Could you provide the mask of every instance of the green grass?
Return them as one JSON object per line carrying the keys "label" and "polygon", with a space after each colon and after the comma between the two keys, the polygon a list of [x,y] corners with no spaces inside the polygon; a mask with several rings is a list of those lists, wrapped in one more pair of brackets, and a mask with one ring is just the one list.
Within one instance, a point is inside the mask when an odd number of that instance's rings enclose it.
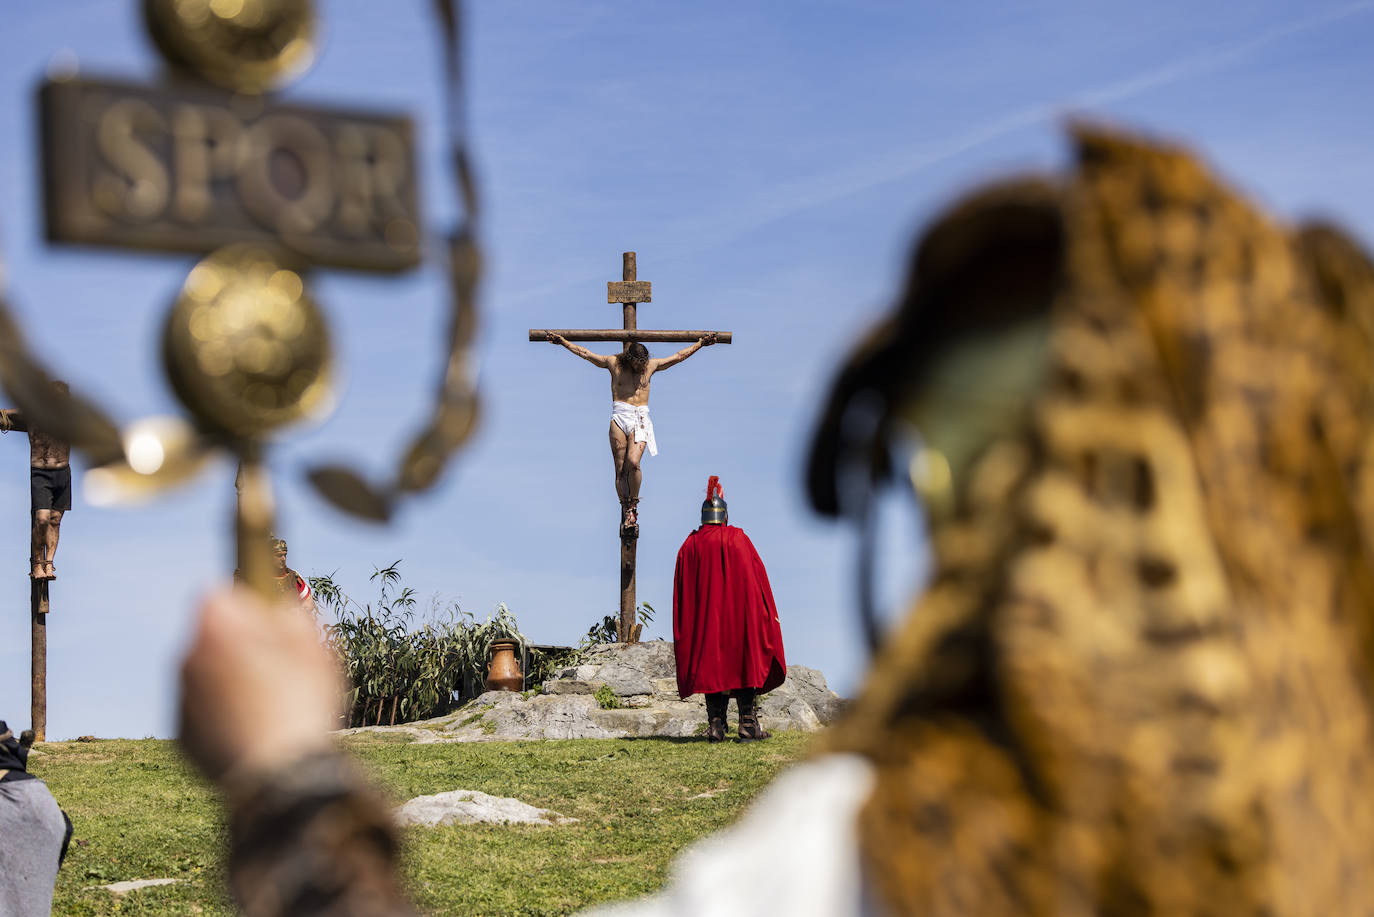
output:
{"label": "green grass", "polygon": [[[649,893],[660,887],[673,856],[693,840],[727,825],[780,768],[804,756],[810,736],[785,732],[764,743],[710,745],[700,740],[589,740],[409,745],[388,734],[359,734],[344,743],[396,803],[418,795],[465,788],[511,797],[579,819],[579,823],[554,827],[508,826],[458,826],[408,829],[403,867],[411,893],[422,909],[435,914],[563,914],[598,903]],[[50,743],[31,762],[31,770],[45,781],[76,824],[73,846],[58,878],[53,914],[234,914],[222,885],[223,821],[213,792],[182,761],[173,742],[111,740],[88,743]],[[89,887],[129,879],[175,877],[178,884],[140,890],[119,898]]]}

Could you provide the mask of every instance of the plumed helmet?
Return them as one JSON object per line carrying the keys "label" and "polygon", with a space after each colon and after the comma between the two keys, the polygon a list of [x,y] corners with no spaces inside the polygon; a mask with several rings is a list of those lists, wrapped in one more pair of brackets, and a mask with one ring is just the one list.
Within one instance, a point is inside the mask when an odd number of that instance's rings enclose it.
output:
{"label": "plumed helmet", "polygon": [[718,476],[713,475],[708,479],[707,494],[701,508],[701,521],[702,525],[711,524],[725,524],[727,515],[727,505],[723,495],[723,489],[720,484]]}

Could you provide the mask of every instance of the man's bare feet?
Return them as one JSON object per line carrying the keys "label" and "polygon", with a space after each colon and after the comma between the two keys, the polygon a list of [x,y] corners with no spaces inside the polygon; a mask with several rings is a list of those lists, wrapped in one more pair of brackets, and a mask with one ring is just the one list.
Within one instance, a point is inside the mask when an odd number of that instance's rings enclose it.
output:
{"label": "man's bare feet", "polygon": [[55,566],[51,561],[45,561],[43,578],[47,580],[56,580]]}
{"label": "man's bare feet", "polygon": [[637,517],[637,500],[624,504],[624,512],[622,522],[622,530],[632,530],[637,529],[638,524]]}
{"label": "man's bare feet", "polygon": [[33,561],[32,563],[31,578],[35,580],[41,580],[45,578],[45,564],[41,561]]}

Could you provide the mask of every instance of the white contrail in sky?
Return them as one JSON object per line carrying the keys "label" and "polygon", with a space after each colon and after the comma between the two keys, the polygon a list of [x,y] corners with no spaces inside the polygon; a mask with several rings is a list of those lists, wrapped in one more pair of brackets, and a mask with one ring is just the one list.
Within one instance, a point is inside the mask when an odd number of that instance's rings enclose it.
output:
{"label": "white contrail in sky", "polygon": [[1217,48],[1212,48],[1164,66],[1083,94],[1071,101],[1070,106],[1088,106],[1105,104],[1129,98],[1151,89],[1220,69],[1229,64],[1282,39],[1327,25],[1366,11],[1374,10],[1374,0],[1360,0],[1316,15],[1272,27],[1248,39]]}
{"label": "white contrail in sky", "polygon": [[[1374,0],[1360,0],[1323,13],[1275,26],[1247,39],[1209,49],[1101,87],[1073,95],[1064,101],[1037,103],[978,125],[937,145],[914,153],[907,151],[886,154],[882,163],[869,163],[867,168],[849,168],[828,176],[812,177],[774,189],[745,223],[733,222],[724,233],[702,231],[698,238],[710,238],[711,242],[698,245],[697,250],[716,247],[771,221],[908,177],[1011,133],[1073,113],[1085,113],[1095,108],[1132,98],[1150,90],[1214,72],[1280,40],[1374,9]],[[678,248],[673,255],[678,258],[690,252]]]}
{"label": "white contrail in sky", "polygon": [[[1069,113],[1089,113],[1095,108],[1127,100],[1154,89],[1217,71],[1288,37],[1317,29],[1374,9],[1374,0],[1359,0],[1316,14],[1274,26],[1250,37],[1202,51],[1091,90],[1082,91],[1063,100],[1040,102],[1000,116],[939,142],[916,149],[906,147],[856,165],[771,186],[752,201],[711,216],[684,221],[668,229],[663,235],[692,242],[664,247],[672,252],[658,257],[659,261],[678,260],[720,247],[771,222],[908,177],[1022,129],[1055,120]],[[511,297],[510,304],[538,300],[597,278],[589,276],[544,285]]]}

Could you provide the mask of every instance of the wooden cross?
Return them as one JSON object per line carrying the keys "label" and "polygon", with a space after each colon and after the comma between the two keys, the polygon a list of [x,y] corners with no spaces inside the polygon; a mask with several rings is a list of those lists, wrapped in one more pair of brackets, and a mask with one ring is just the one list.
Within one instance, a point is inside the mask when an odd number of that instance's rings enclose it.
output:
{"label": "wooden cross", "polygon": [[[637,326],[637,304],[651,302],[651,282],[637,280],[636,252],[624,252],[622,281],[609,281],[607,285],[607,304],[622,303],[623,329],[529,329],[530,342],[544,342],[550,332],[573,342],[619,342],[627,349],[631,343],[694,342],[709,333],[714,333],[717,343],[730,344],[733,336],[730,332],[641,330]],[[635,594],[636,556],[638,528],[624,528],[620,528],[620,606],[618,638],[621,642],[637,642],[640,628],[635,619],[636,598]]]}
{"label": "wooden cross", "polygon": [[[44,741],[46,730],[46,672],[47,650],[47,616],[50,610],[49,581],[30,578],[31,590],[31,713],[30,726],[34,731],[36,741]],[[9,418],[5,431],[29,432],[28,423],[10,411],[4,411]],[[33,516],[31,512],[29,518],[30,531],[29,538],[32,539]]]}

